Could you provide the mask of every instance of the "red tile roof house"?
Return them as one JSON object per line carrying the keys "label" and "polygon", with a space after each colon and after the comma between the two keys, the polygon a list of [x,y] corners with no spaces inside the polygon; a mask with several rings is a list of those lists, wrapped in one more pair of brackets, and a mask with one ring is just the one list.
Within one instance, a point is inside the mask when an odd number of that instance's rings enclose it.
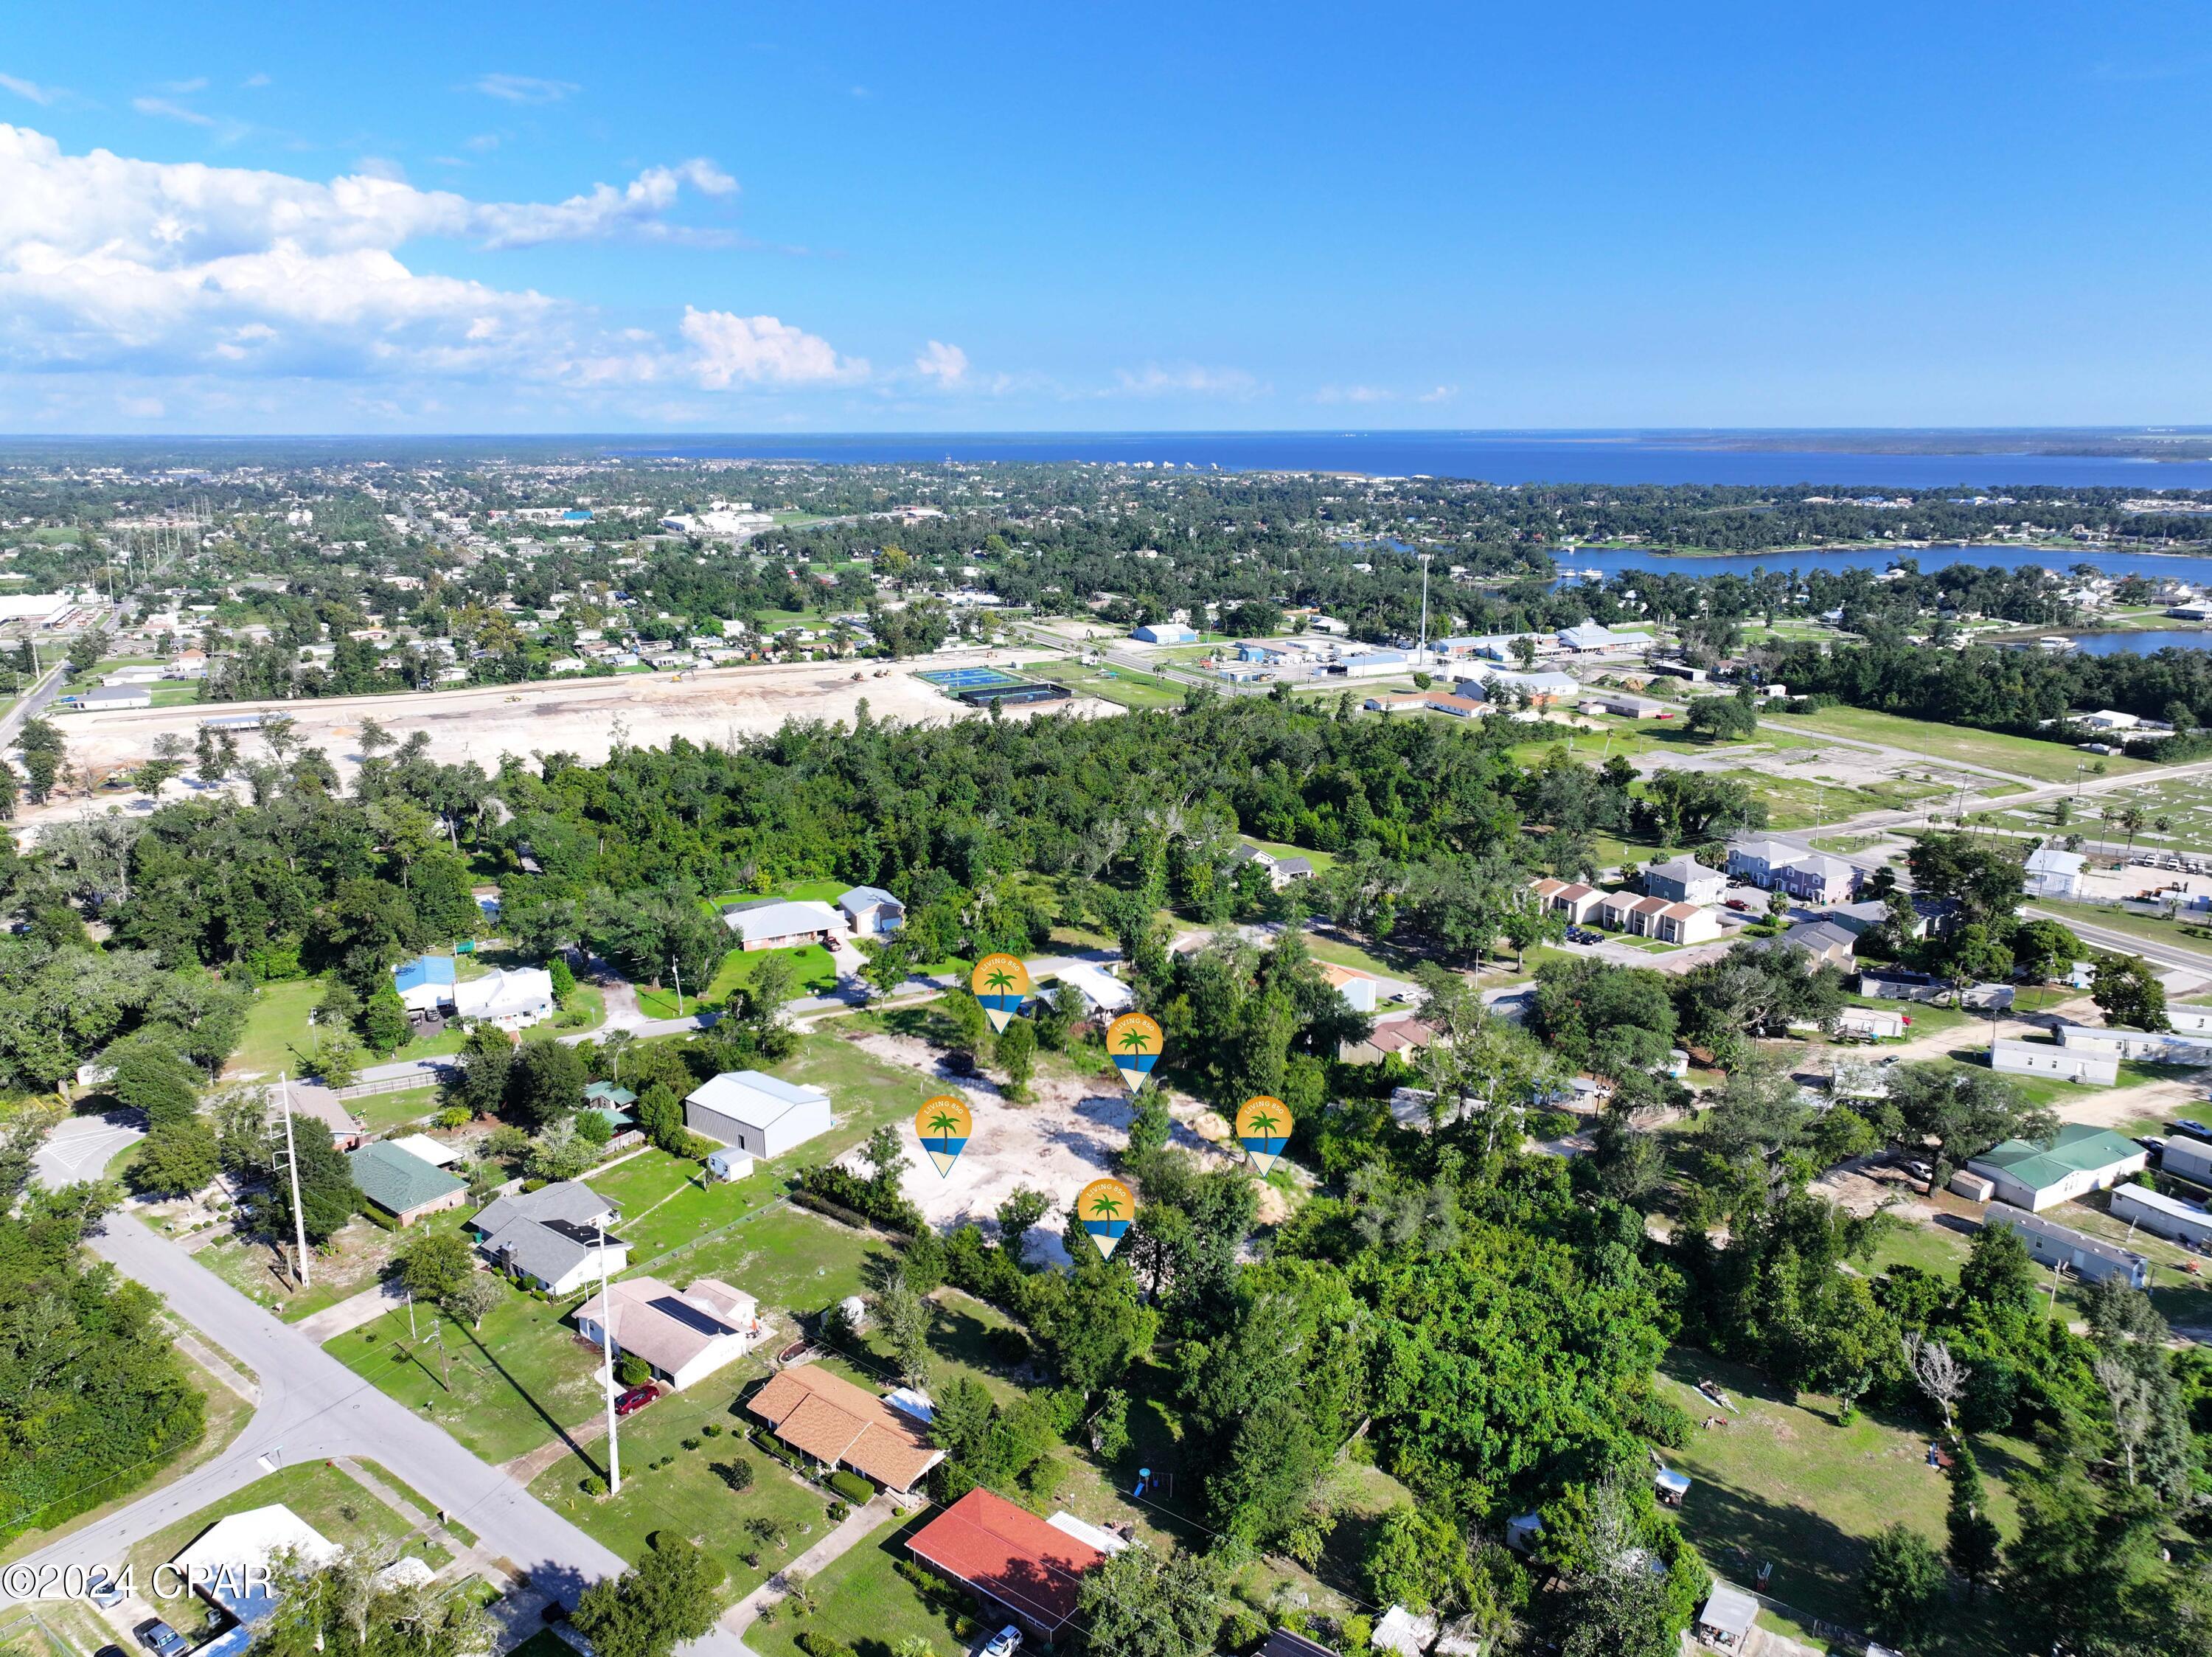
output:
{"label": "red tile roof house", "polygon": [[979,1601],[986,1620],[1006,1617],[1048,1645],[1054,1641],[1076,1612],[1079,1578],[1107,1557],[1100,1550],[987,1489],[977,1488],[964,1495],[908,1540],[908,1552],[922,1566],[967,1588]]}

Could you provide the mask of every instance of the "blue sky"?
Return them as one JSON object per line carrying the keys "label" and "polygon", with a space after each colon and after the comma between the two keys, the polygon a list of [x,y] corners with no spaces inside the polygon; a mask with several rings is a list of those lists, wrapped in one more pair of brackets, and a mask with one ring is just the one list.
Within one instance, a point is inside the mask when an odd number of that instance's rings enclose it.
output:
{"label": "blue sky", "polygon": [[2203,291],[2212,15],[2156,6],[1023,6],[456,5],[348,8],[122,4],[15,9],[0,58],[0,430],[80,431],[999,429],[2040,424],[2212,422],[2212,309]]}

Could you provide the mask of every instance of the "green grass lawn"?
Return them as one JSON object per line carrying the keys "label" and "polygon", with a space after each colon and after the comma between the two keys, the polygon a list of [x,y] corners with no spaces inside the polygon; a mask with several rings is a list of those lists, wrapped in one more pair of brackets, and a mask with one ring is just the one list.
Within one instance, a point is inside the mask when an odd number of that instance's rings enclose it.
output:
{"label": "green grass lawn", "polygon": [[[300,1066],[292,1049],[309,1046],[325,1034],[324,1027],[311,1023],[311,1015],[328,986],[325,979],[315,978],[262,984],[247,1014],[240,1045],[226,1067],[226,1075],[234,1077],[258,1075],[272,1079],[281,1072],[299,1073]],[[451,1054],[459,1051],[464,1034],[457,1025],[449,1025],[438,1037],[411,1041],[386,1057],[369,1056],[365,1062],[370,1063]]]}
{"label": "green grass lawn", "polygon": [[795,1616],[787,1607],[772,1623],[756,1623],[746,1633],[746,1642],[764,1657],[801,1657],[796,1642],[801,1632],[811,1630],[859,1650],[888,1651],[909,1636],[928,1640],[940,1654],[964,1651],[981,1631],[972,1615],[972,1603],[961,1594],[934,1604],[896,1570],[908,1538],[934,1515],[927,1508],[913,1518],[890,1521],[812,1579],[811,1597],[817,1608],[810,1616]]}
{"label": "green grass lawn", "polygon": [[1180,707],[1183,700],[1183,685],[1153,675],[1119,667],[1085,667],[1079,661],[1055,661],[1035,664],[1024,670],[1033,677],[1065,685],[1079,693],[1091,696],[1133,710]]}
{"label": "green grass lawn", "polygon": [[2033,899],[2033,907],[2064,921],[2080,923],[2116,931],[2144,941],[2202,949],[2212,942],[2212,927],[2197,921],[2183,921],[2134,913],[2115,906],[2039,899]]}
{"label": "green grass lawn", "polygon": [[[627,1559],[641,1557],[653,1532],[667,1527],[696,1540],[729,1573],[721,1592],[726,1604],[741,1596],[832,1529],[826,1514],[831,1495],[804,1483],[744,1439],[748,1420],[736,1401],[768,1374],[768,1364],[756,1354],[680,1393],[666,1396],[620,1423],[623,1489],[620,1496],[592,1496],[583,1493],[584,1480],[603,1474],[603,1441],[564,1456],[532,1482],[532,1494]],[[743,1492],[733,1489],[720,1471],[740,1461],[750,1466],[753,1479]],[[774,1522],[782,1532],[779,1543],[754,1538],[746,1525],[756,1519]],[[721,1429],[710,1437],[702,1430],[710,1425]]]}
{"label": "green grass lawn", "polygon": [[1872,710],[1839,706],[1773,723],[1774,729],[1853,738],[1896,747],[1932,758],[1960,761],[2042,782],[2071,782],[2079,765],[2102,763],[2106,775],[2123,775],[2152,769],[2148,763],[2117,756],[2092,756],[2063,744],[1922,721]]}
{"label": "green grass lawn", "polygon": [[439,1089],[433,1086],[362,1096],[345,1102],[372,1134],[382,1135],[399,1127],[418,1122],[439,1109]]}
{"label": "green grass lawn", "polygon": [[[561,1319],[559,1308],[516,1292],[485,1319],[480,1332],[419,1307],[415,1313],[418,1335],[410,1340],[409,1313],[403,1308],[325,1343],[325,1350],[406,1406],[450,1430],[468,1449],[488,1461],[502,1462],[555,1438],[557,1429],[586,1420],[603,1400],[591,1378],[599,1359]],[[447,1364],[442,1369],[434,1326],[441,1333]]]}
{"label": "green grass lawn", "polygon": [[1244,843],[1279,858],[1302,857],[1308,860],[1316,875],[1324,874],[1339,861],[1335,854],[1266,840],[1249,835],[1239,836]]}
{"label": "green grass lawn", "polygon": [[[1926,1465],[1925,1447],[1933,1429],[1914,1414],[1891,1416],[1863,1412],[1848,1427],[1838,1425],[1833,1401],[1810,1393],[1788,1404],[1755,1372],[1678,1348],[1662,1362],[1661,1390],[1698,1422],[1719,1415],[1729,1424],[1708,1429],[1693,1427],[1687,1444],[1665,1459],[1694,1480],[1678,1519],[1717,1573],[1742,1583],[1761,1562],[1773,1562],[1772,1596],[1796,1609],[1855,1627],[1863,1620],[1856,1587],[1867,1539],[1893,1522],[1905,1521],[1942,1548],[1948,1489],[1941,1471]],[[1989,1492],[1990,1510],[2008,1538],[2016,1530],[2016,1510],[2007,1483],[2035,1453],[2023,1441],[1984,1434],[1972,1441]],[[1741,1411],[1730,1416],[1693,1391],[1697,1379],[1717,1380]],[[1985,1595],[1978,1606],[1955,1605],[1949,1614],[1977,1623],[1995,1614],[1995,1598]]]}
{"label": "green grass lawn", "polygon": [[[309,1266],[310,1286],[302,1291],[277,1270],[277,1254],[270,1238],[231,1234],[201,1249],[195,1258],[287,1322],[294,1322],[376,1285],[390,1264],[401,1238],[364,1219],[356,1217],[314,1252]],[[472,1205],[418,1221],[416,1230],[458,1228]]]}
{"label": "green grass lawn", "polygon": [[[319,1460],[281,1469],[137,1542],[126,1555],[142,1587],[151,1582],[155,1567],[169,1560],[217,1520],[272,1503],[283,1503],[328,1540],[343,1547],[364,1549],[386,1563],[407,1553],[427,1560],[435,1569],[452,1557],[441,1545],[410,1538],[408,1524],[376,1496],[341,1471]],[[160,1602],[162,1617],[191,1640],[213,1620],[197,1595],[185,1595]],[[390,1473],[365,1462],[364,1468],[426,1514],[434,1514],[434,1504],[414,1493]]]}

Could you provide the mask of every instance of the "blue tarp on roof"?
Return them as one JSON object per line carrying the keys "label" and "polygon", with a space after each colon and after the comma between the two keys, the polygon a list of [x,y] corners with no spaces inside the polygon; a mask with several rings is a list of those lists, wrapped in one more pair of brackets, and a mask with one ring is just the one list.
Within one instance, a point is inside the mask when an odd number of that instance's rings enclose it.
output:
{"label": "blue tarp on roof", "polygon": [[422,956],[394,968],[395,988],[401,992],[428,986],[451,986],[456,982],[456,963],[453,957]]}

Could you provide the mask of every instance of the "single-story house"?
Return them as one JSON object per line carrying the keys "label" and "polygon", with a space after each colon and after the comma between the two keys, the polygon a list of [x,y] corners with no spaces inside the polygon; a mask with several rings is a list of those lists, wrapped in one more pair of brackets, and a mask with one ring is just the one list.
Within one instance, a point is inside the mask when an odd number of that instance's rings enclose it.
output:
{"label": "single-story house", "polygon": [[[306,1568],[319,1568],[337,1559],[342,1550],[282,1502],[240,1512],[216,1520],[169,1562],[175,1576],[235,1625],[229,1634],[217,1636],[217,1642],[246,1635],[274,1611],[280,1599],[272,1580],[271,1566],[285,1559]],[[238,1638],[234,1648],[243,1652],[251,1639]]]}
{"label": "single-story house", "polygon": [[495,970],[481,977],[458,982],[453,986],[452,997],[456,1017],[487,1022],[512,1032],[551,1017],[556,1008],[550,972],[544,967],[513,967]]}
{"label": "single-story house", "polygon": [[343,1152],[357,1148],[363,1142],[364,1127],[334,1089],[320,1082],[289,1081],[282,1095],[270,1100],[272,1106],[281,1109],[286,1099],[294,1115],[321,1121],[330,1129],[334,1146]]}
{"label": "single-story house", "polygon": [[702,1085],[686,1097],[686,1124],[692,1130],[765,1160],[778,1157],[832,1127],[834,1119],[830,1097],[822,1088],[786,1081],[757,1070],[721,1073]]}
{"label": "single-story house", "polygon": [[1993,1181],[1996,1200],[2032,1212],[2121,1183],[2146,1167],[2148,1153],[2142,1144],[2109,1130],[2078,1124],[2063,1124],[2048,1146],[2019,1139],[2008,1140],[1966,1162],[1967,1170]]}
{"label": "single-story house", "polygon": [[2033,1258],[2041,1264],[2064,1266],[2086,1282],[2095,1282],[2117,1276],[2138,1290],[2146,1287],[2150,1280],[2150,1261],[2141,1254],[2001,1202],[1992,1203],[1985,1215],[1984,1224],[2006,1225],[2020,1234]]}
{"label": "single-story house", "polygon": [[1929,1002],[1935,1002],[1948,991],[1947,982],[1931,975],[1902,969],[1872,971],[1861,970],[1857,981],[1858,993],[1870,999]]}
{"label": "single-story house", "polygon": [[453,957],[423,955],[393,968],[394,984],[404,1006],[410,1012],[429,1013],[453,1004],[456,975],[456,962]]}
{"label": "single-story house", "polygon": [[944,1458],[910,1417],[871,1392],[813,1363],[781,1369],[757,1391],[746,1404],[749,1411],[768,1423],[787,1445],[827,1469],[848,1468],[887,1489],[904,1494]]}
{"label": "single-story house", "polygon": [[1310,878],[1313,873],[1310,859],[1302,856],[1280,856],[1247,843],[1240,842],[1231,852],[1230,861],[1233,867],[1255,862],[1267,874],[1272,886],[1279,892],[1295,880]]}
{"label": "single-story house", "polygon": [[1686,855],[1650,865],[1641,872],[1644,892],[1677,902],[1701,905],[1717,904],[1723,897],[1728,882],[1726,875],[1719,870],[1711,869]]}
{"label": "single-story house", "polygon": [[616,1207],[580,1181],[563,1181],[495,1199],[470,1221],[470,1228],[483,1252],[507,1275],[523,1278],[546,1293],[557,1295],[571,1293],[600,1275],[615,1276],[628,1268],[629,1244],[602,1230],[616,1218]]}
{"label": "single-story house", "polygon": [[2160,1167],[2164,1173],[2203,1186],[2212,1187],[2212,1144],[2185,1135],[2173,1134],[2165,1136]]}
{"label": "single-story house", "polygon": [[964,1587],[979,1603],[986,1623],[1005,1617],[1048,1645],[1056,1640],[1076,1614],[1080,1578],[1107,1557],[1100,1550],[982,1487],[968,1491],[908,1539],[907,1550],[921,1566]]}
{"label": "single-story house", "polygon": [[1586,716],[1611,715],[1638,719],[1663,716],[1671,713],[1669,704],[1658,699],[1619,691],[1601,691],[1586,697],[1578,706],[1578,711]]}
{"label": "single-story house", "polygon": [[2212,1006],[2195,1006],[2169,1002],[2166,1010],[2167,1020],[2172,1031],[2179,1033],[2212,1034]]}
{"label": "single-story house", "polygon": [[410,1226],[419,1217],[458,1207],[467,1198],[467,1183],[389,1142],[381,1140],[348,1154],[348,1163],[355,1185],[364,1198],[392,1216],[402,1227]]}
{"label": "single-story house", "polygon": [[726,905],[720,913],[724,923],[745,951],[792,947],[812,944],[827,946],[848,931],[846,917],[838,911],[820,901],[762,899]]}
{"label": "single-story house", "polygon": [[1910,1023],[1909,1016],[1890,1008],[1875,1008],[1850,1006],[1844,1008],[1838,1020],[1838,1033],[1879,1039],[1892,1039],[1904,1036]]}
{"label": "single-story house", "polygon": [[2001,1037],[1996,1039],[1991,1047],[1991,1067],[2000,1074],[2052,1076],[2082,1085],[2108,1087],[2117,1084],[2120,1056],[2116,1052],[2102,1052],[2079,1047],[2068,1048],[2053,1043]]}
{"label": "single-story house", "polygon": [[1371,974],[1333,962],[1317,963],[1322,974],[1353,1010],[1370,1014],[1374,1014],[1380,1001],[1381,980]]}
{"label": "single-story house", "polygon": [[1100,1014],[1113,1016],[1134,1007],[1134,996],[1133,988],[1100,966],[1090,963],[1068,962],[1053,968],[1052,977],[1055,988],[1042,989],[1039,993],[1052,999],[1057,1007],[1059,989],[1073,990],[1077,1002],[1061,1009],[1077,1019]]}
{"label": "single-story house", "polygon": [[1404,1057],[1410,1063],[1419,1052],[1437,1040],[1437,1032],[1411,1015],[1377,1020],[1365,1041],[1341,1043],[1339,1055],[1340,1062],[1350,1063],[1380,1063],[1394,1053]]}
{"label": "single-story house", "polygon": [[2113,1218],[2140,1226],[2143,1230],[2201,1250],[2212,1246],[2212,1215],[2203,1205],[2185,1201],[2132,1183],[2124,1183],[2110,1188],[2110,1212]]}
{"label": "single-story house", "polygon": [[1337,1654],[1311,1640],[1286,1629],[1275,1629],[1270,1635],[1266,1643],[1261,1648],[1257,1657],[1337,1657]]}
{"label": "single-story house", "polygon": [[1369,1646],[1375,1651],[1392,1654],[1392,1657],[1427,1657],[1442,1632],[1438,1620],[1433,1614],[1413,1612],[1401,1604],[1392,1604],[1375,1623],[1370,1636]]}
{"label": "single-story house", "polygon": [[2068,1050],[2112,1055],[2119,1058],[2196,1066],[2212,1064],[2212,1032],[2145,1031],[2060,1021],[2053,1028],[2061,1045]]}
{"label": "single-story house", "polygon": [[2081,880],[2087,862],[2084,855],[2045,846],[2030,854],[2023,864],[2023,887],[2027,897],[2069,900],[2080,897]]}
{"label": "single-story house", "polygon": [[854,936],[874,936],[895,932],[902,925],[906,911],[903,904],[890,892],[871,886],[855,886],[842,893],[837,900],[837,909],[842,913]]}
{"label": "single-story house", "polygon": [[680,1391],[726,1367],[765,1337],[769,1330],[759,1319],[755,1299],[714,1279],[702,1277],[681,1292],[650,1276],[613,1282],[609,1295],[595,1295],[578,1308],[575,1316],[578,1331],[593,1343],[610,1337],[617,1355],[636,1355],[651,1368],[656,1378]]}
{"label": "single-story house", "polygon": [[1794,925],[1770,942],[1805,953],[1817,965],[1849,968],[1853,960],[1857,936],[1846,929],[1826,921],[1813,921]]}
{"label": "single-story house", "polygon": [[1696,1640],[1727,1653],[1742,1653],[1757,1618],[1758,1602],[1749,1593],[1717,1581],[1703,1608],[1697,1614],[1693,1632]]}

